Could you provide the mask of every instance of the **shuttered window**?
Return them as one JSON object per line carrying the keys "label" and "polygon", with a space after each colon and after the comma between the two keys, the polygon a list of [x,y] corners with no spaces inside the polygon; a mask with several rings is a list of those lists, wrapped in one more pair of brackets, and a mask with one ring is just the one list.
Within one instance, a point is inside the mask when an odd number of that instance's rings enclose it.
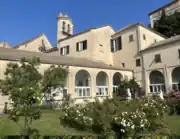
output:
{"label": "shuttered window", "polygon": [[111,39],[110,41],[111,47],[111,52],[115,52],[121,50],[122,48],[122,39],[120,35],[119,37],[115,39]]}
{"label": "shuttered window", "polygon": [[76,43],[76,51],[82,51],[87,49],[87,40],[86,40]]}
{"label": "shuttered window", "polygon": [[65,47],[60,48],[60,54],[63,55],[68,55],[69,53],[69,46],[65,46]]}

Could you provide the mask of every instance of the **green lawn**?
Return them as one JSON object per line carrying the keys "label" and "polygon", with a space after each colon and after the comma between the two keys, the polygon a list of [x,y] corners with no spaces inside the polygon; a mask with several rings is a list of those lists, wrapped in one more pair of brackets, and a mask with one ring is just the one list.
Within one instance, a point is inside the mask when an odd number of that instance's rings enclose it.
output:
{"label": "green lawn", "polygon": [[173,134],[180,135],[180,116],[167,116],[165,119],[166,123],[167,123],[169,128],[172,132]]}
{"label": "green lawn", "polygon": [[[55,110],[43,110],[43,114],[40,120],[37,120],[33,122],[32,127],[38,129],[41,135],[88,135],[86,134],[93,135],[90,133],[77,131],[77,130],[69,128],[66,128],[61,125],[60,126],[60,122],[59,118],[62,114],[62,112]],[[17,125],[17,124],[10,120],[9,120],[7,116],[2,116],[4,117],[0,117],[0,136],[11,135],[19,135],[20,131],[20,127],[19,126],[20,125],[21,127],[23,124],[23,120],[22,118],[19,122],[18,121],[19,125]]]}
{"label": "green lawn", "polygon": [[[93,135],[90,133],[78,131],[74,129],[70,128],[66,128],[61,125],[60,124],[59,118],[62,114],[62,112],[55,110],[43,110],[43,114],[40,120],[34,121],[32,125],[33,128],[37,128],[39,131],[41,135],[88,135]],[[9,120],[7,116],[2,116],[4,117],[0,117],[0,136],[11,135],[19,135],[20,131],[20,126],[13,122],[14,121]],[[166,118],[166,122],[171,131],[175,134],[179,134],[180,136],[180,116],[167,116]],[[22,118],[19,122],[19,123],[22,127],[23,120]]]}

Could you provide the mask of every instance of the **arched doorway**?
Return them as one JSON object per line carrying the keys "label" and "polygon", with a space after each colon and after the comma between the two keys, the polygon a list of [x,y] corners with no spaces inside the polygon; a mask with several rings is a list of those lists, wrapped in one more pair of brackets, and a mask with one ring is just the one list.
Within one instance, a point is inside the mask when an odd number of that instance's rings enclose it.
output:
{"label": "arched doorway", "polygon": [[101,72],[98,73],[96,77],[96,96],[107,96],[108,94],[108,77],[106,73],[101,71]]}
{"label": "arched doorway", "polygon": [[76,85],[75,89],[76,95],[78,97],[90,97],[91,93],[90,95],[90,87],[91,81],[90,74],[85,70],[81,70],[79,71],[78,71],[75,77],[75,87]]}
{"label": "arched doorway", "polygon": [[121,82],[121,81],[123,78],[122,74],[118,72],[116,72],[113,76],[113,92],[117,91],[118,88]]}
{"label": "arched doorway", "polygon": [[150,80],[150,92],[153,93],[159,93],[162,92],[160,91],[165,92],[165,86],[164,75],[159,71],[152,71],[150,74],[149,78]]}
{"label": "arched doorway", "polygon": [[172,75],[171,79],[172,77],[172,89],[176,91],[180,91],[180,87],[179,89],[178,85],[180,81],[180,67],[177,67],[173,69],[172,73],[171,77]]}

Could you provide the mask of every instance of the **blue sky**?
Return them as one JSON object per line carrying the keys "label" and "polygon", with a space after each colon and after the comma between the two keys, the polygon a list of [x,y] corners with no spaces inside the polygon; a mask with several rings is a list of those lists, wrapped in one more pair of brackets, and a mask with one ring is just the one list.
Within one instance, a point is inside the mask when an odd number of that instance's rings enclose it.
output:
{"label": "blue sky", "polygon": [[0,0],[0,41],[6,40],[13,46],[17,44],[30,39],[42,33],[46,34],[52,45],[56,45],[57,31],[57,23],[56,18],[60,11],[61,12],[66,13],[72,18],[75,25],[74,29],[74,33],[76,33],[92,27],[96,27],[108,24],[111,24],[115,30],[119,29],[129,24],[135,23],[139,22],[147,25],[149,22],[148,13],[157,8],[173,0]]}

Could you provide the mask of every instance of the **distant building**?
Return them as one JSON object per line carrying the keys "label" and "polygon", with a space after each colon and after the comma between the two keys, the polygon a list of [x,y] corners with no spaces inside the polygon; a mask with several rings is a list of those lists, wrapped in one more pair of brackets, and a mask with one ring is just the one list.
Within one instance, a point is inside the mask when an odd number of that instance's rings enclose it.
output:
{"label": "distant building", "polygon": [[12,47],[9,43],[4,41],[5,42],[0,42],[0,47],[5,48],[12,48]]}
{"label": "distant building", "polygon": [[149,13],[151,27],[155,27],[154,26],[155,21],[159,20],[162,14],[162,10],[163,11],[167,14],[165,15],[170,15],[177,11],[177,12],[180,11],[180,0],[173,0],[173,1],[155,10]]}
{"label": "distant building", "polygon": [[50,49],[52,48],[52,46],[48,39],[47,38],[44,34],[42,34],[38,36],[27,41],[21,43],[13,47],[15,49],[28,51],[37,52],[45,52]]}

